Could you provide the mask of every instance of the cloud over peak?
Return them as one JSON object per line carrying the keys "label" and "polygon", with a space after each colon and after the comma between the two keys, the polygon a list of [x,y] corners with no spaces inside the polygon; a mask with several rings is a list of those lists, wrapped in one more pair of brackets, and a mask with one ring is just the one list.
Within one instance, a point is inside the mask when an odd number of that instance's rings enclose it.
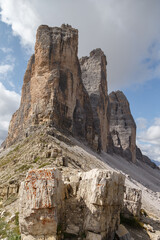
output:
{"label": "cloud over peak", "polygon": [[11,91],[7,90],[1,82],[0,83],[0,119],[0,145],[1,143],[7,135],[8,128],[9,124],[9,122],[13,113],[18,109],[20,101],[20,95],[13,91]]}
{"label": "cloud over peak", "polygon": [[2,21],[12,26],[13,33],[19,36],[24,47],[25,46],[33,48],[37,26],[41,24],[47,24],[51,26],[59,26],[63,23],[68,23],[79,29],[80,35],[80,41],[79,54],[80,56],[88,54],[93,48],[101,47],[107,56],[108,62],[108,77],[110,89],[120,88],[131,85],[130,84],[142,82],[153,78],[160,77],[160,28],[158,24],[160,17],[159,11],[160,7],[160,1],[156,0],[152,1],[148,0],[121,0],[103,0],[99,1],[95,0],[85,0],[80,1],[70,0],[61,0],[63,1],[49,0],[45,1],[41,0],[28,1],[22,0],[18,0],[14,1],[10,0],[0,0],[1,14]]}
{"label": "cloud over peak", "polygon": [[[152,125],[151,125],[147,127],[147,125],[143,128],[139,129],[140,131],[138,132],[137,141],[138,147],[139,145],[144,154],[148,155],[151,159],[156,160],[160,162],[160,126],[160,118],[155,118]],[[144,120],[145,122],[145,119]]]}
{"label": "cloud over peak", "polygon": [[8,73],[8,72],[13,70],[13,65],[5,64],[4,65],[0,65],[0,75],[4,75],[4,74]]}

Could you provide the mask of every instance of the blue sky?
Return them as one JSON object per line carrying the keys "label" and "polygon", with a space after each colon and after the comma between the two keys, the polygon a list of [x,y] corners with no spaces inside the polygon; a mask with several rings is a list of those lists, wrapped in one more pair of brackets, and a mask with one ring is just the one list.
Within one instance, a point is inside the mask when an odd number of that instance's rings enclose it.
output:
{"label": "blue sky", "polygon": [[36,32],[37,27],[41,24],[46,24],[52,26],[59,26],[64,23],[69,23],[74,27],[79,29],[79,57],[88,55],[91,50],[98,47],[102,48],[107,57],[108,64],[107,66],[109,91],[121,89],[127,97],[130,103],[132,113],[137,124],[137,143],[145,153],[151,158],[160,161],[160,109],[159,105],[160,101],[160,36],[160,1],[156,0],[152,1],[148,0],[99,0],[83,0],[79,1],[71,0],[66,1],[48,0],[45,1],[41,0],[14,0],[0,0],[0,6],[1,10],[0,21],[0,143],[4,139],[7,133],[8,124],[12,114],[19,106],[22,83],[28,60],[33,52]]}
{"label": "blue sky", "polygon": [[18,93],[20,93],[23,81],[23,77],[25,72],[29,56],[25,50],[20,44],[20,40],[18,36],[14,36],[12,32],[11,26],[8,25],[0,21],[0,56],[1,62],[0,60],[0,65],[8,65],[13,66],[10,70],[5,73],[8,73],[1,76],[0,75],[0,79],[4,86],[9,90],[14,90]]}

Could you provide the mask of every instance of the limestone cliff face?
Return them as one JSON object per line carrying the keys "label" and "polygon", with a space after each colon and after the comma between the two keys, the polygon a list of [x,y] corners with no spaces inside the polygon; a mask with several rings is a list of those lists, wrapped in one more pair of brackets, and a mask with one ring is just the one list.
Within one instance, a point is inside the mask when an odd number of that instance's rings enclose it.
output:
{"label": "limestone cliff face", "polygon": [[95,128],[95,132],[98,138],[98,149],[101,149],[105,151],[107,150],[108,142],[109,123],[108,122],[108,92],[107,85],[106,66],[107,64],[106,57],[101,49],[96,49],[91,52],[89,57],[84,57],[80,59],[80,63],[82,74],[82,80],[85,87],[89,95],[93,113],[93,116]]}
{"label": "limestone cliff face", "polygon": [[62,25],[60,29],[56,27],[52,28],[42,24],[37,31],[35,49],[35,54],[30,58],[24,78],[20,108],[13,116],[10,124],[8,136],[6,143],[8,146],[25,134],[28,135],[29,131],[36,126],[41,125],[53,125],[67,130],[74,133],[76,135],[86,138],[91,145],[94,137],[93,122],[92,111],[88,95],[83,85],[81,78],[81,72],[78,57],[77,59],[78,41],[78,30],[74,29],[68,25]]}
{"label": "limestone cliff face", "polygon": [[113,142],[113,148],[115,152],[121,154],[128,159],[132,160],[134,163],[136,160],[136,125],[130,111],[130,109],[128,101],[124,94],[120,91],[116,91],[118,92],[113,92],[109,94],[110,108],[110,120],[109,118],[110,123],[109,125],[111,137]]}

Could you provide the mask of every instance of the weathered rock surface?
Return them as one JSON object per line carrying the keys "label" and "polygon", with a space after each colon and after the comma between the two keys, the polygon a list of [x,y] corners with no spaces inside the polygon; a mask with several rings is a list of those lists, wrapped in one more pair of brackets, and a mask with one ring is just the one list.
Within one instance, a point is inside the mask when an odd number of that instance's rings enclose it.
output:
{"label": "weathered rock surface", "polygon": [[140,217],[140,211],[142,203],[142,191],[137,189],[127,187],[125,188],[124,199],[124,203],[123,214],[127,217],[131,216]]}
{"label": "weathered rock surface", "polygon": [[98,149],[102,149],[102,150],[106,151],[108,146],[108,134],[109,130],[108,113],[108,96],[107,79],[106,66],[107,64],[106,57],[101,49],[96,49],[91,52],[89,57],[84,57],[80,59],[80,63],[82,74],[82,80],[85,87],[89,95],[93,113],[93,116],[95,128],[95,132],[98,137],[98,145],[99,143]]}
{"label": "weathered rock surface", "polygon": [[13,116],[9,128],[8,137],[6,141],[6,145],[10,145],[25,135],[27,136],[37,125],[53,125],[62,128],[79,136],[87,139],[91,145],[94,137],[92,110],[88,95],[83,85],[81,78],[81,72],[79,62],[77,55],[78,47],[78,30],[74,29],[68,25],[62,25],[61,28],[55,27],[53,28],[42,24],[37,31],[35,49],[35,54],[30,58],[24,78],[20,108]]}
{"label": "weathered rock surface", "polygon": [[61,219],[61,211],[63,211],[63,205],[62,207],[63,199],[63,184],[62,179],[60,173],[57,169],[43,169],[38,170],[33,170],[29,171],[25,180],[21,185],[20,192],[20,213],[19,217],[22,240],[39,239],[52,239],[56,239],[57,229],[58,224]]}
{"label": "weathered rock surface", "polygon": [[123,203],[123,195],[124,177],[122,174],[105,170],[96,169],[83,173],[81,172],[77,175],[71,175],[64,183],[65,188],[63,185],[62,179],[57,169],[43,169],[39,170],[30,170],[20,189],[20,225],[22,237],[22,240],[39,239],[66,239],[74,238],[75,239],[82,239],[80,238],[91,240],[96,239],[100,240],[105,239],[113,239],[115,232],[118,227],[120,220],[120,213]]}
{"label": "weathered rock surface", "polygon": [[116,91],[118,92],[113,92],[109,94],[110,108],[109,128],[113,144],[113,150],[117,153],[122,155],[128,159],[132,160],[134,163],[136,160],[136,125],[134,120],[131,114],[129,104],[126,97],[125,96],[121,91]]}
{"label": "weathered rock surface", "polygon": [[1,185],[0,188],[0,198],[4,200],[6,200],[10,197],[17,196],[17,195],[19,191],[19,183],[14,183],[13,181],[13,183]]}
{"label": "weathered rock surface", "polygon": [[[104,170],[94,169],[90,171],[85,173],[80,173],[78,177],[71,178],[69,183],[67,183],[67,198],[65,206],[67,215],[66,230],[67,233],[73,233],[77,235],[84,232],[89,240],[94,239],[113,239],[116,230],[119,224],[120,211],[123,204],[123,195],[124,177],[120,174]],[[72,209],[72,213],[70,213],[70,208]],[[95,237],[91,236],[95,234]],[[79,219],[76,217],[79,216]]]}

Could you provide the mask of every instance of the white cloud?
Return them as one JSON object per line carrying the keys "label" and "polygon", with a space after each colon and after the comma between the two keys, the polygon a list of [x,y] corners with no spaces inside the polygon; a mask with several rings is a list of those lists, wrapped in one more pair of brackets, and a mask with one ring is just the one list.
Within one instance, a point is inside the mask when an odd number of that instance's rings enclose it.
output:
{"label": "white cloud", "polygon": [[13,113],[18,109],[20,101],[20,95],[13,91],[10,91],[5,88],[1,82],[0,84],[0,143],[4,140],[7,135],[8,128],[9,122]]}
{"label": "white cloud", "polygon": [[155,160],[159,162],[160,162],[160,147],[157,145],[148,144],[140,143],[138,142],[137,144],[140,149],[141,149],[142,153],[150,158],[150,159]]}
{"label": "white cloud", "polygon": [[0,65],[0,75],[3,75],[11,71],[13,71],[13,65],[5,64],[4,65]]}
{"label": "white cloud", "polygon": [[141,131],[138,137],[139,140],[143,142],[146,142],[154,144],[160,144],[160,121],[158,124],[157,119],[157,117],[154,121],[153,125],[149,126],[145,131]]}
{"label": "white cloud", "polygon": [[9,80],[8,82],[9,84],[12,88],[13,89],[15,89],[15,86],[13,82]]}
{"label": "white cloud", "polygon": [[138,118],[137,117],[136,122],[137,127],[139,130],[144,129],[147,127],[147,119],[140,117],[142,118]]}
{"label": "white cloud", "polygon": [[9,74],[13,72],[15,65],[15,57],[13,55],[13,50],[11,48],[7,48],[3,47],[5,48],[0,48],[0,50],[4,53],[4,57],[2,54],[3,57],[1,57],[0,70],[0,79],[1,81],[5,81],[5,80],[9,81],[9,76],[10,76]]}
{"label": "white cloud", "polygon": [[153,124],[144,130],[138,132],[137,141],[138,147],[139,145],[141,149],[144,154],[149,156],[150,158],[155,160],[160,161],[160,118],[155,118]]}
{"label": "white cloud", "polygon": [[155,118],[154,121],[155,125],[158,125],[159,127],[160,123],[160,118]]}
{"label": "white cloud", "polygon": [[[63,23],[69,23],[74,27],[79,29],[79,56],[87,55],[93,48],[101,47],[107,56],[108,64],[108,79],[110,89],[118,89],[133,83],[140,83],[160,76],[160,32],[158,24],[160,21],[160,16],[159,12],[160,6],[160,1],[156,0],[152,1],[148,0],[100,0],[83,0],[79,1],[71,0],[63,0],[59,1],[53,0],[26,0],[0,0],[1,14],[1,20],[11,26],[14,34],[19,36],[22,46],[33,50],[36,32],[37,27],[41,24],[47,24],[51,26],[59,26]],[[147,127],[147,123],[143,117],[137,120],[139,130],[138,136],[138,141],[143,151],[152,158],[160,161],[160,154],[159,150],[160,140],[160,118],[157,118],[152,126]],[[13,92],[8,92],[0,82],[0,126],[1,136],[6,133],[7,125],[12,112],[13,113],[18,106],[20,96]],[[0,66],[0,74],[13,70],[14,65],[14,59],[9,57],[12,52],[6,49],[0,50],[7,54],[5,61]],[[5,126],[5,133],[2,133],[2,126]],[[13,109],[12,99],[15,100]],[[13,60],[12,62],[9,62],[9,58]]]}
{"label": "white cloud", "polygon": [[68,23],[79,29],[80,37],[80,43],[79,52],[80,56],[88,54],[93,48],[101,47],[107,56],[108,62],[108,76],[110,89],[120,88],[135,83],[139,83],[160,76],[160,31],[158,30],[157,23],[160,22],[160,16],[159,12],[160,6],[160,1],[156,0],[152,1],[148,0],[120,0],[83,0],[79,1],[71,0],[63,0],[59,1],[53,0],[33,0],[14,0],[0,0],[0,5],[2,10],[1,15],[2,19],[5,23],[10,24],[14,33],[19,36],[23,45],[25,46],[33,48],[35,39],[36,29],[40,24],[47,24],[51,26],[59,26],[63,23]]}
{"label": "white cloud", "polygon": [[4,48],[0,48],[0,50],[4,53],[10,53],[14,51],[10,48],[2,47]]}

